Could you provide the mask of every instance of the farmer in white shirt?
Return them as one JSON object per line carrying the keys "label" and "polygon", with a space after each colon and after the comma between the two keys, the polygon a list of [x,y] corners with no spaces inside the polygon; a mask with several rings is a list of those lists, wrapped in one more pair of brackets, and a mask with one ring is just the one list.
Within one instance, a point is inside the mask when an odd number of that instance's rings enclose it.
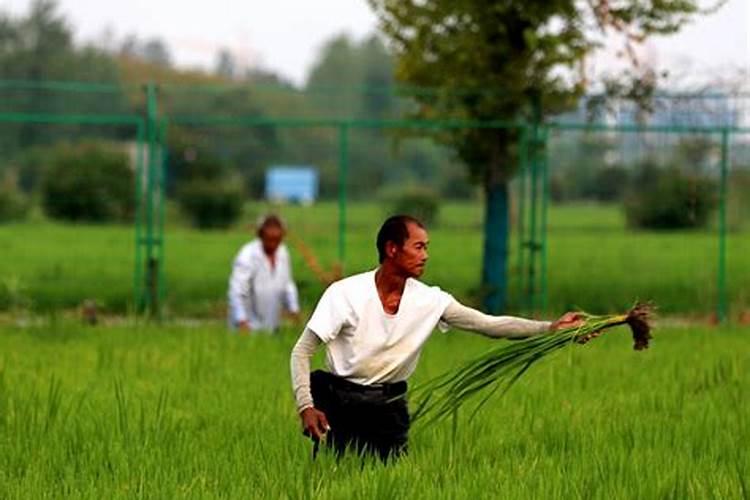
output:
{"label": "farmer in white shirt", "polygon": [[[416,279],[423,273],[427,260],[428,234],[421,222],[409,216],[394,216],[385,221],[376,237],[380,266],[376,269],[337,281],[324,292],[291,355],[292,385],[304,432],[316,441],[328,434],[326,442],[339,456],[350,446],[359,452],[374,453],[384,460],[406,452],[409,424],[409,416],[405,397],[407,379],[415,369],[422,347],[434,329],[452,327],[473,331],[495,338],[522,338],[576,325],[580,319],[575,313],[568,313],[553,323],[506,316],[491,316],[462,305],[440,288],[424,284]],[[328,372],[319,370],[310,374],[310,359],[320,344],[326,344]]]}
{"label": "farmer in white shirt", "polygon": [[228,298],[229,304],[229,323],[232,328],[247,333],[254,331],[275,331],[279,326],[282,308],[297,316],[299,311],[298,292],[292,276],[289,254],[286,247],[282,242],[285,232],[284,224],[278,216],[269,215],[258,221],[257,238],[243,246],[235,258],[229,282]]}

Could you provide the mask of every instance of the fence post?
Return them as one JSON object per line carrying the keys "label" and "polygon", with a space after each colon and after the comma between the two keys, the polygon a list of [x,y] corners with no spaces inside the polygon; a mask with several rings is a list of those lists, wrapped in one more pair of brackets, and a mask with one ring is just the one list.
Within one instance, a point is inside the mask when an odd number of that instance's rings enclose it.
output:
{"label": "fence post", "polygon": [[548,209],[550,194],[548,151],[549,131],[549,126],[544,126],[541,136],[541,149],[542,191],[539,250],[540,254],[540,268],[539,277],[540,281],[539,292],[539,302],[540,312],[544,313],[547,308],[547,233]]}
{"label": "fence post", "polygon": [[527,192],[526,179],[528,170],[529,158],[530,130],[528,125],[524,125],[521,131],[520,146],[520,169],[518,209],[518,293],[519,300],[518,305],[520,309],[525,309],[527,300],[526,293],[527,289],[525,280],[526,276],[525,264],[526,242],[526,227],[525,223],[526,215],[526,204]]}
{"label": "fence post", "polygon": [[144,297],[143,263],[142,238],[142,225],[143,185],[142,181],[144,166],[144,155],[145,127],[143,121],[139,121],[136,130],[135,187],[135,244],[134,287],[133,306],[136,312],[142,309]]}
{"label": "fence post", "polygon": [[159,207],[154,207],[155,203],[161,204],[162,200],[156,197],[156,189],[158,166],[158,156],[157,152],[158,142],[158,126],[157,119],[158,107],[155,84],[149,83],[145,86],[146,96],[146,107],[148,151],[148,156],[146,176],[146,195],[145,220],[146,226],[145,245],[146,249],[145,272],[145,288],[144,292],[145,308],[150,316],[156,316],[160,308],[159,299],[159,279],[161,271],[155,246],[158,245],[155,225],[155,221],[160,211]]}
{"label": "fence post", "polygon": [[338,246],[338,257],[342,273],[344,269],[346,239],[346,217],[347,195],[348,154],[348,137],[349,127],[348,123],[343,122],[339,124],[339,176],[338,199],[339,223]]}
{"label": "fence post", "polygon": [[[158,174],[159,178],[158,199],[159,216],[158,219],[158,260],[159,264],[158,289],[158,303],[161,304],[164,298],[167,284],[164,271],[165,267],[165,239],[164,235],[165,217],[165,209],[167,197],[166,182],[166,172],[169,160],[167,142],[168,124],[168,120],[165,118],[160,121],[157,144],[159,145],[159,153]],[[160,307],[158,312],[161,317],[162,310]]]}
{"label": "fence post", "polygon": [[719,242],[717,278],[717,291],[718,295],[717,308],[717,317],[718,321],[723,323],[727,320],[728,310],[728,304],[726,276],[726,265],[727,213],[727,190],[729,163],[729,130],[725,127],[721,132],[721,152],[720,171],[719,214]]}

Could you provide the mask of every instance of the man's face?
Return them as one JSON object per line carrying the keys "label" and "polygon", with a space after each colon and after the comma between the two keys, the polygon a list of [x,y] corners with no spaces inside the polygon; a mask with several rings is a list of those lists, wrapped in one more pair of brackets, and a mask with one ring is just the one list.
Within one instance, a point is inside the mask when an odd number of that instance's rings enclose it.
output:
{"label": "man's face", "polygon": [[429,243],[428,235],[426,230],[413,223],[408,223],[407,226],[409,236],[401,248],[394,244],[395,250],[393,257],[394,264],[406,274],[411,277],[418,277],[422,275],[427,261],[429,257],[427,252]]}
{"label": "man's face", "polygon": [[282,228],[272,225],[264,228],[261,232],[260,238],[263,246],[264,252],[268,255],[274,254],[282,241],[284,234]]}

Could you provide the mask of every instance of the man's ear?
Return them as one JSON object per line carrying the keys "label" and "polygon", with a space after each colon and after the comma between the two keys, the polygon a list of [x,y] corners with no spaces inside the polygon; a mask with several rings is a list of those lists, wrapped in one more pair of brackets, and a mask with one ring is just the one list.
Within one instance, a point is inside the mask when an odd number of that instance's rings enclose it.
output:
{"label": "man's ear", "polygon": [[394,258],[398,250],[398,247],[395,242],[391,241],[387,241],[386,244],[385,248],[386,252],[386,256],[389,258]]}

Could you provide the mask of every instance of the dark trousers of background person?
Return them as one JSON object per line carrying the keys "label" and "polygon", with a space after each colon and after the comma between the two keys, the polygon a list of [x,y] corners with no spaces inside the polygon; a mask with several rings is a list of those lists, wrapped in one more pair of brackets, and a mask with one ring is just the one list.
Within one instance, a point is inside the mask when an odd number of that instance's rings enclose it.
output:
{"label": "dark trousers of background person", "polygon": [[407,452],[408,432],[410,423],[406,398],[407,385],[405,381],[375,386],[366,386],[354,383],[321,370],[317,370],[311,373],[311,390],[315,407],[325,414],[331,428],[326,439],[327,446],[334,449],[339,458],[349,449],[360,454],[374,454],[384,461],[399,456]]}

